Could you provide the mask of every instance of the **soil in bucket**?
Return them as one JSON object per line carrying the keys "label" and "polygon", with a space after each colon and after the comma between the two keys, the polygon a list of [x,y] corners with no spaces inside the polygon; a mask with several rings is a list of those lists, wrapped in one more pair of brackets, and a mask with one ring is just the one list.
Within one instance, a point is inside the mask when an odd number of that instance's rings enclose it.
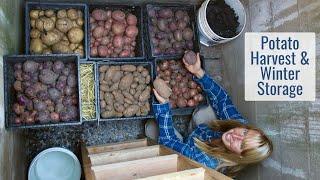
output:
{"label": "soil in bucket", "polygon": [[237,27],[239,26],[238,17],[235,13],[235,12],[230,6],[226,4],[224,0],[213,0],[211,1],[210,1],[207,7],[206,15],[208,23],[211,29],[218,35],[225,38],[229,38],[233,37],[237,35]]}

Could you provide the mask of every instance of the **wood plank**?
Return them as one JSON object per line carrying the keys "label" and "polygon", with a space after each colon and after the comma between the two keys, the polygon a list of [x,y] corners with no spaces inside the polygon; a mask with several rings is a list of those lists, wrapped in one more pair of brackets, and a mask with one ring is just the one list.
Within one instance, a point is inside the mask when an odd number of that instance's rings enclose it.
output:
{"label": "wood plank", "polygon": [[179,155],[178,159],[177,170],[177,171],[181,171],[191,169],[197,168],[201,167],[205,169],[205,179],[208,180],[212,179],[213,180],[231,180],[231,178],[213,169],[205,167],[205,166],[191,159],[186,157],[179,153],[171,149],[164,146],[160,145],[160,156],[161,154],[170,153],[175,153]]}
{"label": "wood plank", "polygon": [[119,150],[132,148],[143,147],[147,146],[147,139],[137,139],[139,140],[134,140],[126,141],[118,143],[112,143],[104,145],[95,146],[91,146],[87,147],[88,154],[93,154],[106,152],[115,151]]}
{"label": "wood plank", "polygon": [[139,159],[143,159],[152,157],[159,156],[159,145],[154,145],[156,146],[151,146],[135,148],[127,149],[116,151],[102,153],[89,155],[89,157],[91,161],[92,166],[102,165],[107,164],[122,162],[126,161],[130,161]]}
{"label": "wood plank", "polygon": [[120,180],[132,179],[141,178],[158,175],[166,173],[171,173],[177,171],[177,165],[178,155],[174,154],[171,155],[154,157],[150,158],[131,161],[117,163],[105,165],[97,166],[93,166],[92,169],[97,180],[115,179]]}
{"label": "wood plank", "polygon": [[180,179],[187,180],[204,180],[205,176],[205,169],[201,168],[195,168],[197,169],[193,169],[182,171],[171,173],[161,175],[153,176],[145,178],[138,179],[141,180],[176,180]]}
{"label": "wood plank", "polygon": [[88,152],[86,147],[82,144],[81,147],[82,163],[83,168],[84,172],[85,179],[88,180],[93,180],[95,179],[93,173],[93,171],[91,169],[91,164],[90,160],[88,156]]}

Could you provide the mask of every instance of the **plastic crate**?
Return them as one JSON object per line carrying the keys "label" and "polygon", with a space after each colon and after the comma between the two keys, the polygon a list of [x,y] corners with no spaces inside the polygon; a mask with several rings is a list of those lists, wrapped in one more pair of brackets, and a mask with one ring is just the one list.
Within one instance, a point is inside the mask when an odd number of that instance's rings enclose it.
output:
{"label": "plastic crate", "polygon": [[90,32],[90,24],[88,21],[88,29],[87,33],[88,39],[88,44],[87,44],[89,60],[98,61],[118,61],[127,62],[139,60],[137,61],[143,61],[146,59],[145,56],[144,35],[144,30],[143,13],[142,6],[140,5],[125,5],[113,4],[109,4],[103,3],[105,4],[90,4],[88,7],[89,11],[88,16],[89,18],[91,13],[94,9],[119,10],[123,10],[122,11],[134,14],[137,18],[138,21],[137,24],[139,31],[138,35],[136,39],[136,47],[135,51],[136,57],[119,57],[115,58],[109,57],[110,58],[102,57],[91,57],[90,52],[90,39],[91,41]]}
{"label": "plastic crate", "polygon": [[6,128],[10,129],[23,128],[33,128],[44,127],[55,126],[74,125],[78,125],[82,123],[82,117],[80,109],[81,105],[81,97],[79,93],[80,91],[79,80],[78,75],[79,77],[79,72],[77,73],[78,83],[78,115],[79,119],[66,122],[61,122],[57,123],[51,122],[44,124],[37,123],[33,124],[22,124],[18,125],[13,122],[14,114],[12,108],[15,97],[15,91],[13,88],[13,84],[15,80],[14,73],[14,64],[19,62],[22,63],[26,61],[26,60],[30,60],[38,62],[52,61],[56,61],[60,60],[64,62],[74,62],[78,70],[79,66],[79,56],[61,55],[40,55],[36,56],[32,55],[13,55],[11,56],[4,56],[4,66],[3,70],[4,76],[4,89],[5,95],[4,93],[5,116],[5,124]]}
{"label": "plastic crate", "polygon": [[[88,58],[88,53],[87,46],[88,38],[86,34],[88,30],[87,23],[88,25],[88,13],[87,6],[86,4],[76,3],[54,3],[44,2],[46,3],[40,2],[26,2],[25,7],[25,43],[26,41],[25,48],[25,53],[27,54],[31,54],[30,51],[30,33],[31,29],[29,11],[35,9],[44,9],[42,10],[49,9],[54,9],[56,10],[73,8],[77,9],[82,10],[84,19],[84,24],[83,28],[84,32],[84,38],[83,42],[84,52],[84,56],[79,58],[85,60]],[[77,55],[75,54],[68,54],[71,55]]]}
{"label": "plastic crate", "polygon": [[[179,108],[175,108],[171,109],[173,115],[191,115],[196,108],[202,106],[204,106],[208,104],[208,100],[207,96],[206,96],[202,93],[204,97],[204,101],[203,101],[199,104],[197,106],[191,107]],[[162,61],[168,60],[172,60],[179,61],[183,58],[180,57],[172,58],[161,57],[157,57],[159,58],[155,58],[153,63],[154,65],[154,71],[153,78],[154,80],[157,76],[157,72],[156,70],[157,68],[157,64]],[[204,59],[203,57],[199,57],[201,58],[201,66],[204,70],[205,65],[204,63]],[[157,103],[157,101],[155,97],[153,99],[154,104],[155,103]]]}
{"label": "plastic crate", "polygon": [[[100,104],[100,85],[99,80],[96,84],[97,88],[97,98],[96,98],[98,106],[98,121],[105,121],[124,120],[139,120],[152,118],[154,117],[152,108],[153,96],[151,92],[150,93],[150,97],[149,101],[150,105],[150,111],[148,115],[144,116],[123,117],[114,117],[105,119],[101,117]],[[141,65],[147,68],[149,71],[151,79],[150,84],[151,85],[153,81],[153,66],[152,62],[97,62],[97,66],[96,70],[97,76],[96,74],[98,81],[99,79],[100,74],[99,71],[99,67],[102,65],[109,65],[113,66],[120,65],[127,65],[129,64],[137,66]]]}
{"label": "plastic crate", "polygon": [[191,28],[192,28],[194,33],[193,40],[193,48],[192,50],[196,52],[200,52],[200,43],[198,34],[197,21],[197,12],[196,7],[195,5],[179,4],[176,3],[172,4],[168,4],[152,3],[147,5],[146,4],[144,13],[145,15],[145,19],[147,19],[147,22],[145,26],[146,31],[145,40],[147,45],[148,53],[148,57],[151,58],[173,58],[182,57],[184,53],[178,54],[154,54],[154,47],[150,37],[150,30],[151,18],[149,18],[148,14],[148,10],[151,8],[161,9],[162,8],[169,8],[173,10],[183,10],[187,11],[190,18],[190,22]]}

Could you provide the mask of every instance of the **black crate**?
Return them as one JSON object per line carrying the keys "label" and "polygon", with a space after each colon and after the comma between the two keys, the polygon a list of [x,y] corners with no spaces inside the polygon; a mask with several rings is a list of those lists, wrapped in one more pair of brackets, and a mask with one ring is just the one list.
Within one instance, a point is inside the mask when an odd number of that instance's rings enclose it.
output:
{"label": "black crate", "polygon": [[[10,129],[25,128],[33,128],[44,127],[55,126],[74,125],[78,125],[82,123],[82,117],[80,109],[81,105],[80,87],[79,85],[80,83],[78,77],[78,115],[79,119],[66,122],[56,123],[51,122],[44,124],[36,124],[38,123],[27,125],[29,124],[25,124],[17,125],[13,123],[14,114],[12,108],[13,103],[15,99],[16,92],[13,88],[13,84],[15,80],[14,73],[14,64],[19,62],[22,63],[26,61],[26,60],[30,60],[38,62],[52,61],[56,61],[60,60],[64,62],[74,62],[78,70],[79,66],[79,56],[63,55],[36,55],[38,56],[32,55],[13,55],[11,56],[4,56],[4,66],[3,70],[4,76],[4,91],[5,119],[5,124],[6,128]],[[77,77],[79,74],[77,72]]]}
{"label": "black crate", "polygon": [[[84,19],[84,24],[83,28],[84,32],[84,38],[83,42],[84,52],[84,56],[79,58],[85,60],[88,58],[87,44],[88,40],[87,34],[88,28],[87,23],[88,25],[88,13],[87,6],[86,4],[76,3],[56,3],[44,2],[46,3],[40,2],[26,2],[25,7],[25,40],[26,44],[25,45],[25,53],[27,54],[31,54],[30,51],[30,33],[31,29],[29,11],[35,9],[41,9],[43,10],[48,9],[52,9],[56,10],[74,8],[80,10],[82,10]],[[77,55],[75,54],[68,54],[71,55]]]}
{"label": "black crate", "polygon": [[[95,118],[91,119],[85,120],[83,116],[82,117],[82,121],[85,122],[97,121],[98,119],[98,113],[97,108],[98,110],[97,99],[98,95],[97,94],[97,86],[94,87],[95,101]],[[94,71],[93,72],[94,80],[95,82],[99,82],[98,80],[96,70],[97,72],[97,67],[96,62],[92,61],[91,61],[84,60],[80,61],[80,67],[81,66],[81,64],[93,64]],[[79,75],[80,73],[80,68],[79,69]],[[80,84],[81,83],[80,81],[80,77],[79,80]]]}
{"label": "black crate", "polygon": [[[205,98],[204,99],[201,103],[196,106],[192,107],[178,108],[171,109],[173,115],[191,115],[196,108],[202,106],[204,106],[208,104],[208,100],[207,96],[203,93],[202,93]],[[169,59],[165,57],[157,57],[159,58],[155,58],[153,63],[154,65],[154,71],[153,78],[156,79],[157,75],[157,70],[156,72],[157,66],[157,64],[162,61],[169,60],[182,61],[182,58],[177,57],[175,58],[171,58]],[[201,61],[201,66],[204,70],[205,68],[204,58],[203,57],[200,57]],[[157,101],[155,97],[153,99],[153,103],[157,103]]]}
{"label": "black crate", "polygon": [[137,4],[131,5],[108,4],[107,4],[106,3],[102,4],[90,4],[88,8],[89,9],[88,16],[89,18],[91,13],[94,9],[119,10],[121,10],[127,13],[131,13],[135,15],[136,16],[138,21],[137,24],[139,31],[136,40],[135,55],[137,56],[133,57],[124,57],[126,58],[120,57],[116,58],[108,57],[110,58],[100,57],[91,57],[90,52],[90,39],[91,41],[90,32],[90,23],[88,20],[88,30],[87,34],[88,38],[87,50],[88,52],[89,60],[98,61],[120,61],[124,62],[137,61],[141,61],[145,60],[145,56],[144,35],[144,30],[143,13],[142,6]]}
{"label": "black crate", "polygon": [[151,18],[149,18],[148,14],[148,10],[151,8],[161,9],[162,8],[169,8],[175,11],[176,10],[183,10],[187,11],[190,18],[190,22],[191,28],[192,28],[194,33],[193,40],[193,51],[198,52],[200,51],[200,44],[197,25],[197,10],[195,5],[181,4],[173,3],[175,4],[172,4],[150,3],[152,4],[147,4],[144,9],[145,20],[147,18],[147,22],[145,26],[145,33],[146,31],[145,39],[147,46],[146,46],[148,53],[147,53],[149,58],[175,58],[182,57],[184,53],[178,54],[154,54],[154,47],[150,37],[150,30]]}
{"label": "black crate", "polygon": [[137,66],[141,65],[147,68],[149,71],[151,78],[150,84],[152,84],[153,80],[153,63],[151,62],[97,62],[96,71],[98,81],[96,82],[97,90],[97,98],[96,98],[98,102],[97,101],[98,107],[98,121],[105,121],[124,120],[140,120],[154,118],[152,107],[153,97],[151,92],[150,91],[151,98],[149,99],[150,107],[150,111],[148,115],[144,116],[123,117],[115,117],[111,118],[103,119],[100,114],[100,94],[99,92],[100,90],[99,75],[100,77],[99,68],[102,65],[115,65],[113,66],[120,65],[127,65],[129,64]]}

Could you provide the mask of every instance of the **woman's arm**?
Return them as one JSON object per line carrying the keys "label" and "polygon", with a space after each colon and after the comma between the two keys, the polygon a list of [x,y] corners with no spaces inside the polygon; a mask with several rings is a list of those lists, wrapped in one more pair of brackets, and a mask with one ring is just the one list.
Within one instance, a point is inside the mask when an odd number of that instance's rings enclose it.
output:
{"label": "woman's arm", "polygon": [[[177,137],[174,132],[172,117],[172,116],[169,103],[166,103],[162,104],[153,104],[153,109],[157,122],[159,126],[159,144],[165,145],[166,146],[180,153],[185,156],[194,160],[208,167],[212,168],[216,168],[218,164],[218,161],[212,157],[210,157],[206,154],[195,147],[194,143],[190,143],[188,144],[184,143],[179,139]],[[193,139],[190,140],[193,142]]]}
{"label": "woman's arm", "polygon": [[205,74],[200,78],[194,78],[201,86],[204,91],[208,97],[209,99],[210,104],[213,108],[215,111],[218,118],[223,119],[234,119],[239,121],[242,123],[247,124],[247,120],[243,118],[241,114],[238,111],[232,102],[229,96],[225,90],[210,77],[206,74]]}
{"label": "woman's arm", "polygon": [[185,65],[186,69],[193,74],[196,78],[194,78],[202,87],[202,88],[209,98],[210,104],[212,106],[216,113],[219,119],[234,119],[246,124],[248,122],[241,115],[233,104],[230,98],[224,89],[219,85],[210,77],[207,75],[201,67],[201,65],[200,56],[198,52],[196,63],[193,65],[188,64],[185,60],[183,60]]}

